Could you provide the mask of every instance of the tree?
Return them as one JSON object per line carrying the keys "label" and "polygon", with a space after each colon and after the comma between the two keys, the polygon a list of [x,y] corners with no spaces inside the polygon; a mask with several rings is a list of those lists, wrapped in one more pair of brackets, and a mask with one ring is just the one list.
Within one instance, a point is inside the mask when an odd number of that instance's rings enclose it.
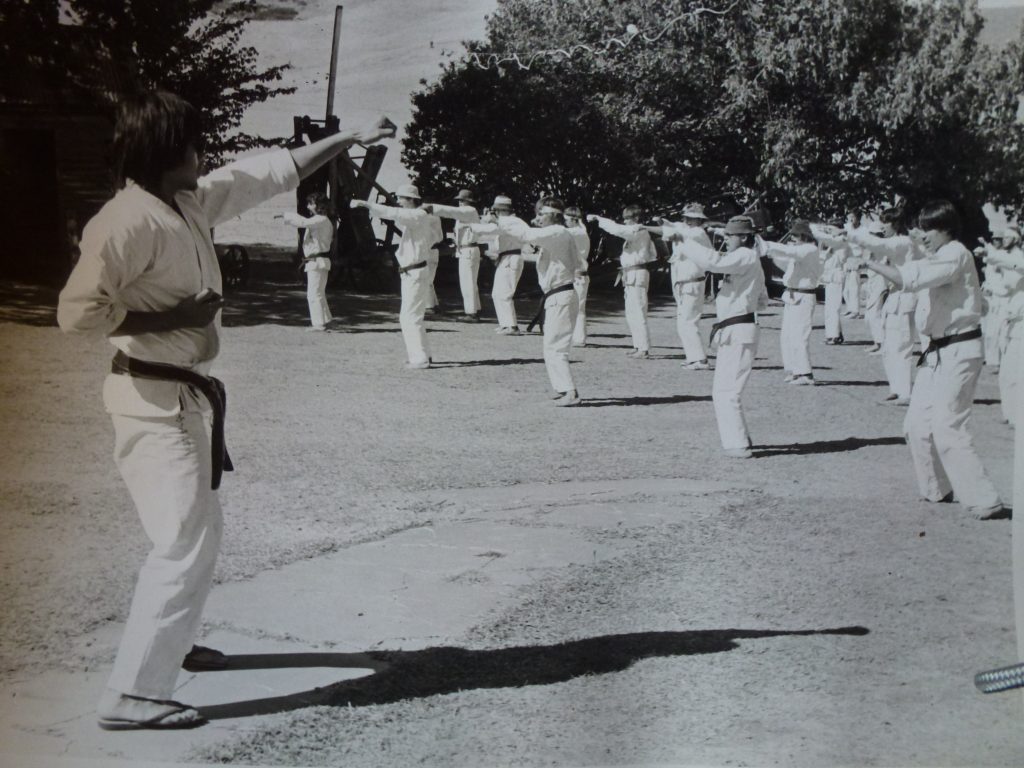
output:
{"label": "tree", "polygon": [[[1020,41],[999,54],[977,46],[982,22],[973,0],[776,0],[772,2],[704,0],[699,11],[694,0],[562,0],[501,0],[488,22],[486,40],[468,43],[466,56],[448,63],[439,79],[414,95],[414,117],[404,144],[404,159],[426,188],[448,189],[471,183],[487,189],[512,187],[525,197],[546,190],[600,209],[613,211],[634,198],[660,209],[726,192],[748,201],[758,193],[776,210],[804,216],[830,216],[852,205],[877,206],[899,195],[919,204],[928,196],[945,195],[974,210],[992,195],[1020,211],[1024,194],[1022,127],[1013,122],[1017,94],[1024,90]],[[540,54],[557,48],[572,55]]]}
{"label": "tree", "polygon": [[[4,24],[11,23],[0,51],[0,70],[5,70],[4,92],[26,64],[55,88],[65,89],[70,85],[99,103],[114,101],[121,90],[162,88],[176,93],[194,104],[202,113],[206,159],[215,164],[226,154],[271,143],[264,139],[236,131],[246,107],[295,90],[274,85],[288,65],[258,69],[256,49],[241,44],[242,31],[257,9],[257,0],[234,0],[226,5],[215,0],[162,0],[155,2],[112,0],[67,0],[66,5],[74,24],[58,25],[59,0],[13,1]],[[107,73],[96,81],[97,60]]]}

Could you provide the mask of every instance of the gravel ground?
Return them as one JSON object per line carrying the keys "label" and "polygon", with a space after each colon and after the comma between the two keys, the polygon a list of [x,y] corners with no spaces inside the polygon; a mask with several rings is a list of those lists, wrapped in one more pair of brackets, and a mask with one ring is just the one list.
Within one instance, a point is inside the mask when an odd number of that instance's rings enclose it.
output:
{"label": "gravel ground", "polygon": [[[886,391],[879,359],[864,355],[866,327],[855,320],[846,346],[825,347],[815,331],[813,357],[821,387],[796,389],[782,383],[778,346],[781,309],[769,309],[746,402],[756,459],[738,462],[721,458],[710,400],[711,372],[682,371],[668,295],[652,297],[653,360],[631,361],[619,294],[597,295],[592,303],[592,347],[573,353],[584,408],[553,409],[537,336],[497,337],[490,323],[428,322],[437,369],[406,372],[395,298],[331,294],[339,332],[307,333],[304,292],[288,285],[264,285],[230,296],[218,373],[231,391],[228,438],[237,469],[222,486],[228,528],[216,579],[231,581],[417,525],[460,519],[477,511],[457,498],[457,489],[489,487],[508,505],[519,483],[641,478],[687,478],[726,484],[728,492],[619,500],[672,510],[670,521],[588,533],[629,539],[630,551],[606,562],[558,569],[522,590],[513,608],[485,618],[453,648],[406,659],[405,671],[449,670],[377,686],[373,697],[341,684],[329,705],[262,720],[247,739],[195,755],[202,760],[280,765],[596,765],[654,764],[807,765],[1018,765],[1024,762],[1019,696],[979,696],[970,684],[974,672],[1014,661],[1008,522],[971,520],[959,506],[919,502],[901,427],[904,410],[875,404]],[[2,483],[0,681],[57,667],[80,671],[109,663],[110,651],[84,639],[123,620],[145,542],[110,457],[113,437],[98,394],[109,356],[107,344],[65,337],[52,324],[53,291],[5,284],[0,314]],[[1012,434],[1000,420],[995,376],[986,370],[978,390],[973,427],[980,452],[999,490],[1010,498]],[[549,509],[509,507],[507,519],[523,526],[558,526]],[[455,308],[455,287],[443,284],[441,294]]]}

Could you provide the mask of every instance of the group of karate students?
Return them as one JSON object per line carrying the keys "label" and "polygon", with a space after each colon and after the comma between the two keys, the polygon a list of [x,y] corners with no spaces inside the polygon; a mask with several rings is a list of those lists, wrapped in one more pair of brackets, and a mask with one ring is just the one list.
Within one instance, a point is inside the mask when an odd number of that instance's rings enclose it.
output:
{"label": "group of karate students", "polygon": [[[922,497],[935,502],[957,499],[979,519],[1002,512],[1003,504],[977,456],[967,427],[975,388],[985,358],[1003,360],[999,371],[1004,415],[1012,423],[1015,399],[1021,391],[1021,284],[1024,263],[1018,231],[1009,227],[983,246],[987,280],[984,294],[972,253],[960,241],[960,219],[949,201],[934,201],[922,210],[919,230],[909,234],[899,209],[883,210],[877,225],[869,228],[856,213],[842,223],[820,224],[795,219],[781,242],[762,239],[749,216],[735,216],[717,231],[725,246],[716,249],[709,236],[706,216],[700,203],[687,204],[678,220],[645,226],[640,206],[626,206],[620,222],[591,214],[586,221],[623,241],[617,282],[623,285],[626,322],[632,338],[631,358],[649,359],[648,288],[658,257],[653,237],[671,244],[670,266],[678,333],[689,371],[711,368],[699,323],[704,305],[706,272],[721,274],[710,341],[717,344],[712,396],[722,449],[731,458],[751,458],[752,443],[741,402],[758,347],[758,315],[767,298],[762,258],[768,257],[781,271],[783,313],[780,339],[785,381],[795,386],[814,385],[810,340],[819,285],[825,285],[825,343],[843,344],[842,315],[866,319],[872,338],[871,354],[880,354],[890,391],[881,403],[909,407],[905,423]],[[455,205],[423,205],[414,186],[399,191],[399,208],[352,200],[352,204],[404,227],[398,253],[402,284],[401,323],[411,368],[431,367],[423,316],[432,282],[428,254],[436,249],[440,218],[453,219],[465,315],[477,320],[481,309],[476,277],[482,252],[495,260],[494,299],[499,334],[520,334],[513,297],[526,260],[536,262],[542,300],[544,359],[557,406],[577,405],[581,400],[569,364],[570,346],[586,344],[585,302],[588,283],[589,234],[579,211],[550,196],[537,204],[533,227],[514,214],[510,198],[501,196],[481,215],[469,190],[460,191]],[[913,356],[915,342],[922,346],[920,358]]]}

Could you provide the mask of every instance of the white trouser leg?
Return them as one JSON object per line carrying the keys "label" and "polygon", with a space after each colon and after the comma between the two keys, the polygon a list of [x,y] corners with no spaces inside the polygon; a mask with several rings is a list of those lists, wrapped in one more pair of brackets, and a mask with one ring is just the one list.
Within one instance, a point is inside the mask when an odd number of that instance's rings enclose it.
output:
{"label": "white trouser leg", "polygon": [[425,267],[405,274],[401,276],[401,305],[399,320],[407,352],[408,363],[416,365],[428,361],[429,355],[424,319],[430,286],[427,281],[428,275]]}
{"label": "white trouser leg", "polygon": [[797,293],[793,304],[786,303],[784,307],[781,339],[783,367],[794,375],[810,375],[812,371],[809,350],[815,300],[813,295]]}
{"label": "white trouser leg", "polygon": [[[703,305],[703,283],[682,285],[678,284],[673,286],[677,304],[676,323],[677,331],[687,362],[694,362],[703,361],[707,359],[698,324],[702,313]],[[691,285],[696,285],[700,292],[690,289]]]}
{"label": "white trouser leg", "polygon": [[722,344],[718,346],[713,385],[712,396],[722,447],[726,450],[747,448],[751,443],[742,408],[741,396],[751,372],[757,346],[756,341],[752,343],[736,343]]}
{"label": "white trouser leg", "polygon": [[1020,427],[1018,419],[1019,403],[1024,397],[1024,345],[1024,320],[1018,320],[1005,326],[1001,334],[1000,355],[1001,361],[998,378],[1002,412],[1005,419],[1016,428]]}
{"label": "white trouser leg", "polygon": [[983,361],[981,356],[960,358],[948,347],[940,351],[937,363],[935,353],[931,353],[918,373],[904,427],[911,452],[920,491],[925,498],[936,501],[952,490],[961,504],[967,508],[987,509],[1001,503],[998,494],[988,477],[974,447],[969,426],[973,397]]}
{"label": "white trouser leg", "polygon": [[884,340],[884,323],[883,302],[879,302],[865,310],[865,316],[874,345],[881,345]]}
{"label": "white trouser leg", "polygon": [[514,296],[522,266],[520,261],[517,269],[513,261],[513,266],[508,266],[504,263],[496,269],[492,291],[492,296],[499,327],[512,327],[517,326],[517,316],[514,301]]}
{"label": "white trouser leg", "polygon": [[578,299],[575,291],[567,291],[549,297],[545,303],[543,334],[543,356],[551,385],[556,392],[567,392],[576,389],[570,369],[569,355],[578,306]]}
{"label": "white trouser leg", "polygon": [[438,298],[434,286],[434,282],[438,265],[438,260],[428,260],[425,270],[427,274],[426,309],[434,309],[438,304]]}
{"label": "white trouser leg", "polygon": [[842,297],[842,286],[838,283],[826,283],[825,290],[825,335],[827,339],[834,339],[842,336],[842,331],[840,317],[840,313]]}
{"label": "white trouser leg", "polygon": [[913,315],[909,313],[886,313],[885,322],[884,341],[882,351],[883,366],[892,392],[901,398],[910,397],[913,362],[911,325],[913,321]]}
{"label": "white trouser leg", "polygon": [[589,276],[584,276],[574,282],[574,286],[577,297],[578,305],[578,310],[573,331],[572,344],[579,346],[586,344],[587,340],[587,336],[586,323],[587,319],[586,312],[586,304],[589,288],[590,280]]}
{"label": "white trouser leg", "polygon": [[646,285],[625,285],[625,311],[627,324],[631,332],[633,347],[641,351],[649,351],[650,346],[647,322],[648,299]]}
{"label": "white trouser leg", "polygon": [[332,316],[326,298],[326,287],[330,270],[319,269],[307,270],[307,299],[311,323],[312,327],[322,327],[332,320]]}
{"label": "white trouser leg", "polygon": [[861,310],[860,301],[860,281],[857,272],[847,272],[844,277],[843,292],[848,311],[859,314]]}
{"label": "white trouser leg", "polygon": [[470,315],[477,314],[481,308],[478,285],[478,276],[480,260],[479,256],[463,257],[458,258],[460,287],[465,314]]}
{"label": "white trouser leg", "polygon": [[171,418],[142,419],[112,414],[115,436],[115,459],[152,546],[139,574],[130,611],[108,687],[124,694],[153,698],[170,698],[181,663],[192,646],[211,583],[223,528],[221,508],[216,492],[211,490],[210,447],[205,414],[190,410]]}

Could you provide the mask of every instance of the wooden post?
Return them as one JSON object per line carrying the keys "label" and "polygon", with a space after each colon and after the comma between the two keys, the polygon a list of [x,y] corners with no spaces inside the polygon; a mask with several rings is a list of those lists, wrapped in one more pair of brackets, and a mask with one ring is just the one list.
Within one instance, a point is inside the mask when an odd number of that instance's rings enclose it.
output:
{"label": "wooden post", "polygon": [[[334,110],[334,98],[335,92],[343,5],[337,5],[335,11],[335,18],[332,41],[332,48],[329,74],[325,121],[326,128],[330,128]],[[336,258],[338,249],[338,202],[337,198],[338,184],[338,171],[336,158],[332,158],[329,164],[328,173],[329,197],[329,215],[334,229],[330,253],[332,257]]]}

